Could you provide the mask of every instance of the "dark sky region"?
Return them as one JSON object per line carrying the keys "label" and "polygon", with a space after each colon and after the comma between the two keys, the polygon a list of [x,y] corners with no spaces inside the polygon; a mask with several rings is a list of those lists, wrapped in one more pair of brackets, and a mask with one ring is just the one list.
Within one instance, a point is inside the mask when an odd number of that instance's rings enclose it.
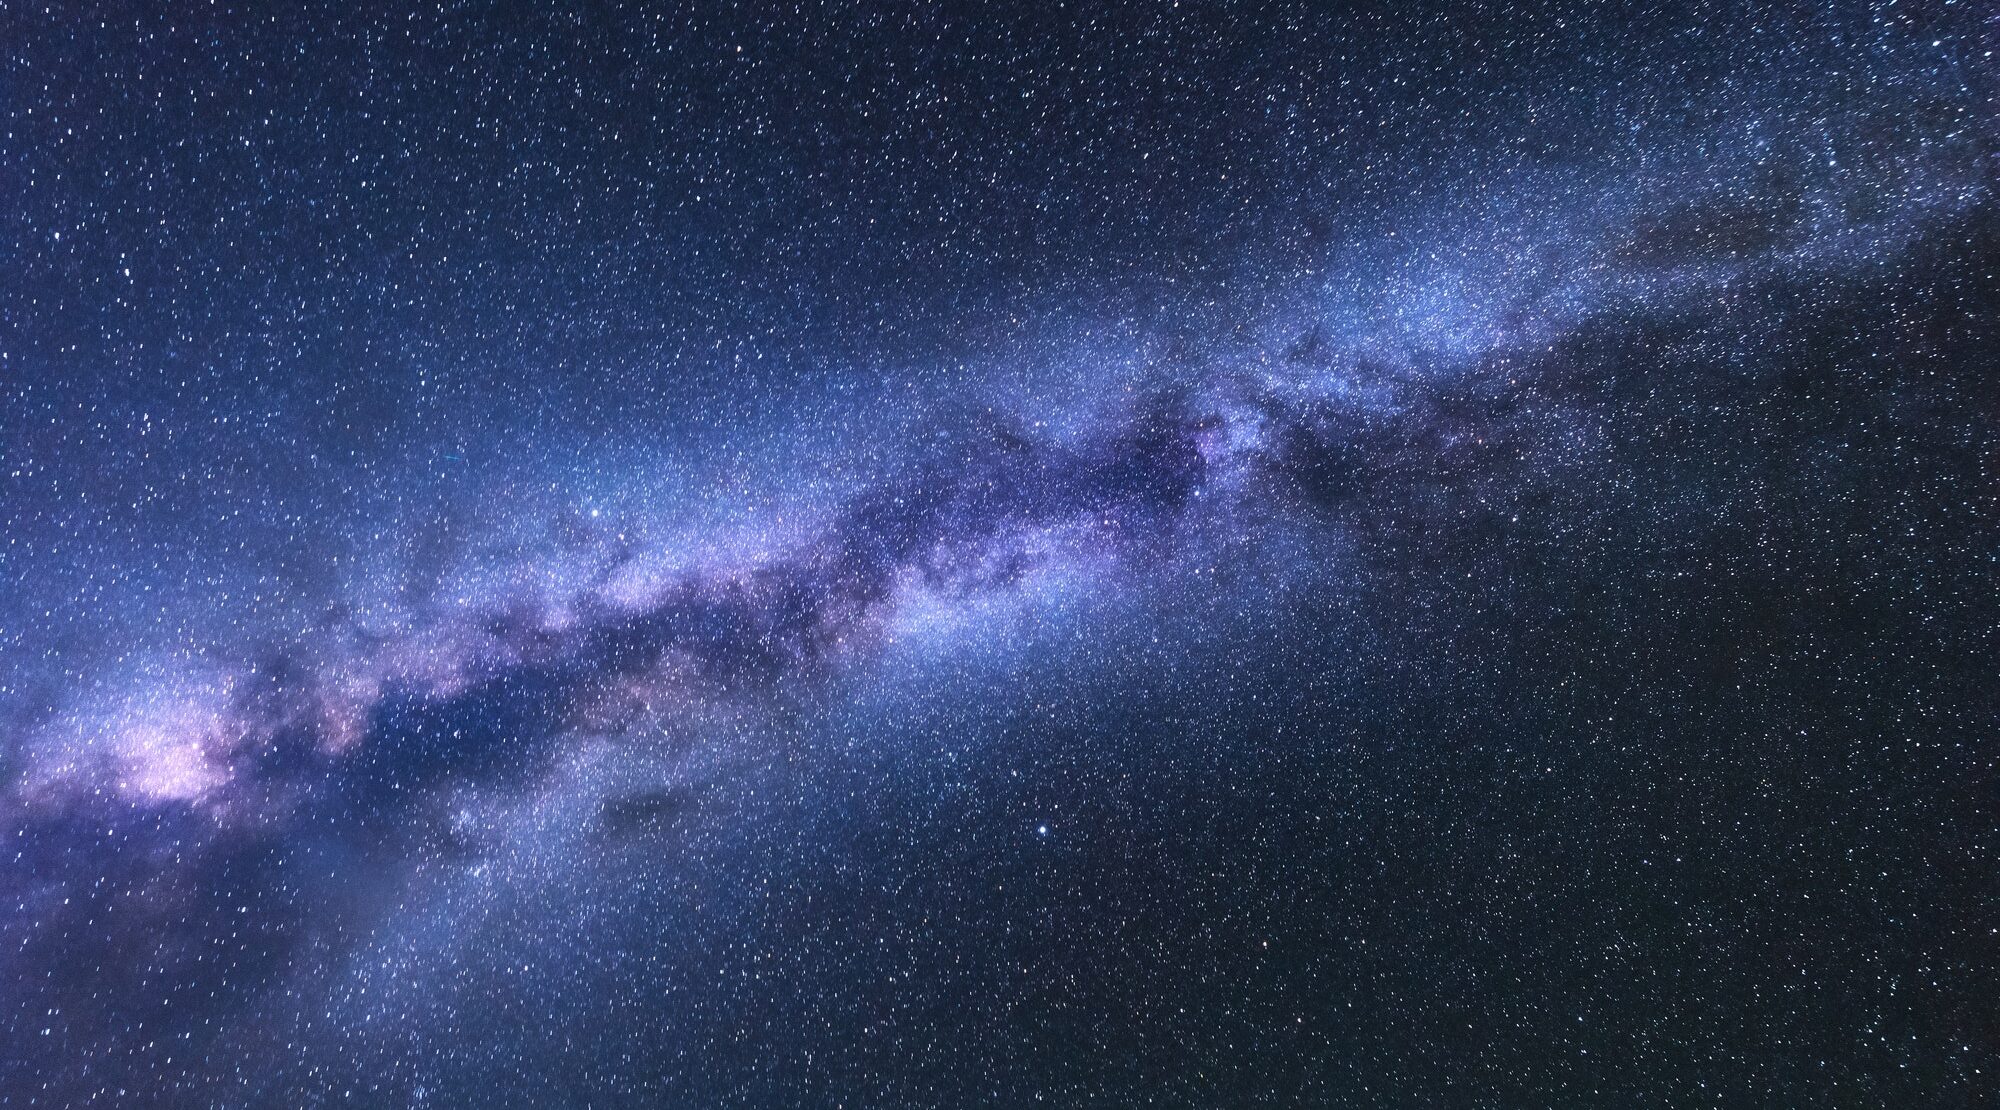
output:
{"label": "dark sky region", "polygon": [[2000,1085],[2000,25],[1983,4],[988,3],[731,5],[0,2],[0,1108],[1305,1107],[1993,1107]]}

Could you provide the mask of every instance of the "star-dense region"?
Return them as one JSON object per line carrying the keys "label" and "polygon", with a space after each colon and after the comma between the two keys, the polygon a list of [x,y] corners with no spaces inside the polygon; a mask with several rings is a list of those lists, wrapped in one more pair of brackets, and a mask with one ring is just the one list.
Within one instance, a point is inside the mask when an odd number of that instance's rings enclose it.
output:
{"label": "star-dense region", "polygon": [[2000,1075],[2000,17],[1978,3],[1514,5],[1475,3],[256,4],[0,3],[0,1107],[1992,1107]]}

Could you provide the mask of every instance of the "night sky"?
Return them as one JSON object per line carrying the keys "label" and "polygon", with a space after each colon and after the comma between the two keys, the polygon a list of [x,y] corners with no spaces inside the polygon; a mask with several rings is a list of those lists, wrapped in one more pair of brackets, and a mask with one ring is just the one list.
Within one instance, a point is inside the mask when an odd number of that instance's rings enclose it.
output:
{"label": "night sky", "polygon": [[1994,1107],[2000,1089],[2000,18],[1979,2],[1535,6],[1473,3],[371,4],[0,2],[0,1107],[408,1108],[871,1107]]}

